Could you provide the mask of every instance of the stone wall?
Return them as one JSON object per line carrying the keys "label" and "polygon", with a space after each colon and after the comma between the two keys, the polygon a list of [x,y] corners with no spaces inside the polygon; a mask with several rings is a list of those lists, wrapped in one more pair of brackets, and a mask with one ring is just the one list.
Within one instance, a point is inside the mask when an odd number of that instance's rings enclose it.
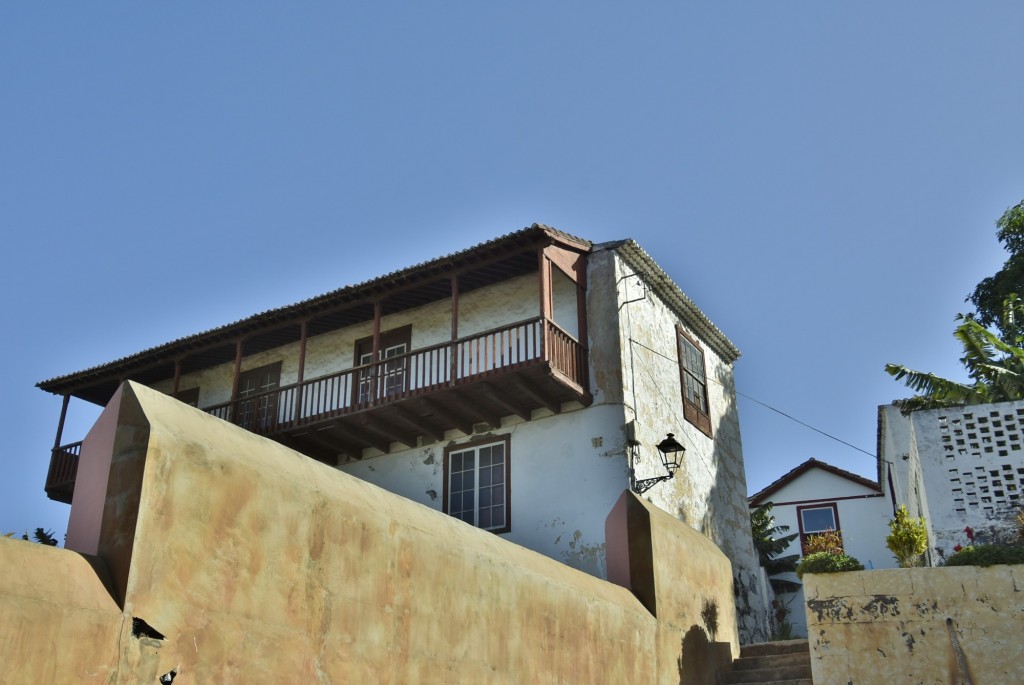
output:
{"label": "stone wall", "polygon": [[0,654],[5,655],[0,682],[155,683],[162,675],[179,683],[229,682],[306,683],[713,683],[738,648],[730,562],[708,539],[630,493],[624,493],[609,521],[608,555],[620,584],[603,581],[314,461],[144,387],[128,383],[101,420],[116,419],[95,559],[70,550],[45,549],[20,541],[0,540],[0,567],[17,570],[0,577]]}
{"label": "stone wall", "polygon": [[882,570],[803,576],[814,683],[933,685],[945,684],[1024,683],[1024,645],[1020,633],[1024,617],[1024,566],[997,566],[988,568],[956,567]]}

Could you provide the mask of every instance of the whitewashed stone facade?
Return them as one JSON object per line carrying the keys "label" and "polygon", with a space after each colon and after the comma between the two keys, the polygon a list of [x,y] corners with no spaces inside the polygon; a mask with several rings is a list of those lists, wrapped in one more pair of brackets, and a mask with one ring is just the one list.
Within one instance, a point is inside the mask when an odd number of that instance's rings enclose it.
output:
{"label": "whitewashed stone facade", "polygon": [[931,559],[934,564],[953,553],[954,546],[968,544],[965,528],[972,528],[978,542],[1005,542],[1015,539],[1014,518],[1024,502],[1024,401],[917,411],[905,417],[893,404],[879,407],[880,458],[889,475],[897,501],[906,504],[912,513],[924,517],[928,526]]}
{"label": "whitewashed stone facade", "polygon": [[[165,392],[198,390],[201,409],[233,401],[239,372],[280,363],[280,387],[355,369],[357,342],[379,333],[411,327],[409,351],[452,344],[455,330],[461,339],[539,316],[538,310],[587,352],[589,384],[584,398],[516,413],[509,411],[486,423],[445,430],[443,436],[372,445],[338,457],[336,467],[436,510],[445,510],[446,454],[493,440],[507,445],[510,526],[500,536],[598,577],[607,578],[604,520],[619,496],[633,481],[664,474],[655,446],[671,432],[687,451],[675,479],[655,484],[643,497],[714,541],[733,563],[741,637],[746,643],[767,639],[767,594],[752,545],[746,501],[746,487],[732,366],[740,353],[641,248],[630,240],[594,246],[570,237],[563,252],[541,253],[541,260],[549,259],[550,276],[538,278],[536,271],[493,281],[460,294],[456,303],[443,299],[389,313],[241,357],[149,384]],[[698,426],[684,410],[683,374],[680,367],[680,334],[690,340],[703,355],[706,389],[706,426]],[[295,404],[275,403],[278,421],[287,422]],[[564,235],[538,225],[521,233],[549,231],[557,242]],[[586,265],[569,277],[570,257]],[[416,382],[410,371],[404,390]],[[500,402],[501,384],[492,387]]]}

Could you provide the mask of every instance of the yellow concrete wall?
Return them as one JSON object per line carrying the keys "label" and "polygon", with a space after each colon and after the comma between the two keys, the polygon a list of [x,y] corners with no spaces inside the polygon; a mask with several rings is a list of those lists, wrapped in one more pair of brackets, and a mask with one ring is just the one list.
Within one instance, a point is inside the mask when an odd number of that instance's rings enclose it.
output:
{"label": "yellow concrete wall", "polygon": [[105,574],[101,562],[95,569],[96,560],[65,550],[0,536],[0,684],[26,684],[89,682],[104,683],[119,660],[117,645],[122,625],[122,612],[104,585]]}
{"label": "yellow concrete wall", "polygon": [[[657,602],[657,618],[628,589],[593,577],[323,465],[141,386],[127,383],[115,408],[118,418],[98,552],[109,572],[109,593],[99,572],[81,555],[7,540],[0,548],[4,568],[33,563],[19,580],[0,579],[0,655],[21,665],[15,675],[0,669],[0,683],[150,683],[174,669],[179,683],[713,683],[716,670],[737,651],[729,561],[701,535],[630,494],[625,494],[630,562],[649,571],[632,573],[632,590]],[[707,602],[718,605],[718,645],[707,644]],[[132,618],[142,619],[164,638],[132,634]]]}
{"label": "yellow concrete wall", "polygon": [[1024,566],[997,566],[988,568],[961,567],[880,570],[803,576],[814,683],[929,685],[971,683],[1023,683],[1024,679]]}

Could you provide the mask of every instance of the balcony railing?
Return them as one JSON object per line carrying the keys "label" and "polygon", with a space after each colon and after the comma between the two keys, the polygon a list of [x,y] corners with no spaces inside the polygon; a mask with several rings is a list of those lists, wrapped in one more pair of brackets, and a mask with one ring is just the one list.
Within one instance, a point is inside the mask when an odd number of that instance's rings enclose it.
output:
{"label": "balcony railing", "polygon": [[[433,403],[439,412],[445,409],[445,399],[462,404],[461,410],[481,399],[473,392],[485,390],[493,382],[498,382],[500,402],[512,407],[512,390],[526,388],[526,396],[544,396],[546,405],[557,409],[558,402],[570,399],[589,401],[587,351],[580,343],[550,320],[538,317],[422,349],[205,408],[208,413],[257,433],[284,440],[286,435],[311,431],[316,434],[326,423],[358,420],[352,415],[395,405],[418,397]],[[71,502],[81,442],[54,449],[45,490],[53,500]],[[510,386],[499,384],[502,374],[539,373],[553,385],[537,385],[537,377],[514,379]],[[531,401],[521,401],[517,408],[527,417]],[[445,413],[459,414],[449,407]],[[552,373],[543,371],[546,364]],[[351,445],[360,448],[358,440]]]}
{"label": "balcony railing", "polygon": [[50,498],[70,504],[76,478],[82,442],[73,443],[58,447],[51,451],[51,459],[46,481],[45,490]]}
{"label": "balcony railing", "polygon": [[497,374],[547,362],[570,382],[585,388],[586,350],[573,338],[551,321],[539,317],[487,331],[452,342],[424,348],[364,365],[209,407],[204,410],[217,417],[237,424],[257,433],[265,434],[296,427],[341,415],[350,414],[486,379]]}

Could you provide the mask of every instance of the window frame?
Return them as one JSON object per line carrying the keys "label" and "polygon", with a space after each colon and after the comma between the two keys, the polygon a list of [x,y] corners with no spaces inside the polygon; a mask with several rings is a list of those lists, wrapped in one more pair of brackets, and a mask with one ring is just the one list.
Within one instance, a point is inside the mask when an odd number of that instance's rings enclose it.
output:
{"label": "window frame", "polygon": [[194,386],[196,387],[180,390],[173,395],[175,399],[189,406],[199,408],[200,386]]}
{"label": "window frame", "polygon": [[[477,456],[475,460],[475,470],[477,474],[474,485],[474,522],[469,524],[495,534],[503,534],[511,531],[511,518],[512,514],[511,501],[511,435],[501,435],[477,438],[461,444],[450,444],[445,447],[443,463],[443,486],[442,509],[443,513],[450,515],[449,501],[451,489],[451,455],[472,450]],[[479,515],[479,495],[480,489],[479,476],[479,448],[502,444],[504,448],[504,510],[505,520],[503,526],[491,528],[480,528],[478,523]]]}
{"label": "window frame", "polygon": [[805,505],[796,507],[796,514],[798,525],[801,554],[805,555],[805,547],[808,537],[814,535],[826,532],[830,529],[806,531],[803,516],[804,512],[808,510],[831,509],[835,526],[834,530],[840,537],[842,541],[842,536],[838,511],[838,505],[834,502],[825,502]]}
{"label": "window frame", "polygon": [[[407,355],[411,350],[412,324],[386,331],[381,333],[378,353],[381,357],[377,362],[384,361],[384,365],[373,368],[384,371],[379,377],[364,370],[358,370],[352,384],[352,401],[354,405],[372,404],[376,401],[400,395],[408,389],[409,381],[406,367]],[[356,369],[376,362],[372,359],[373,335],[355,340],[352,367]],[[386,362],[389,358],[386,353],[390,350],[404,345],[404,351],[393,356],[400,358],[395,362]],[[376,392],[364,393],[364,387],[368,390],[375,387],[375,383],[383,379],[385,384],[392,383],[390,387],[376,388]],[[372,357],[369,361],[363,361],[363,357]]]}
{"label": "window frame", "polygon": [[[710,414],[710,403],[709,399],[706,354],[705,350],[697,343],[696,339],[687,333],[678,323],[676,329],[677,350],[684,415],[685,420],[693,425],[708,437],[712,437],[712,428]],[[689,399],[687,389],[687,380],[691,377],[701,386],[704,405],[703,409]],[[700,375],[687,366],[685,344],[691,345],[701,356],[701,364]]]}
{"label": "window frame", "polygon": [[[245,370],[240,372],[238,378],[238,394],[236,398],[234,423],[252,432],[264,433],[273,429],[278,424],[278,408],[281,384],[282,361],[278,361]],[[262,380],[263,375],[271,381],[263,385],[272,386],[249,393],[241,387],[246,380],[254,378]]]}

